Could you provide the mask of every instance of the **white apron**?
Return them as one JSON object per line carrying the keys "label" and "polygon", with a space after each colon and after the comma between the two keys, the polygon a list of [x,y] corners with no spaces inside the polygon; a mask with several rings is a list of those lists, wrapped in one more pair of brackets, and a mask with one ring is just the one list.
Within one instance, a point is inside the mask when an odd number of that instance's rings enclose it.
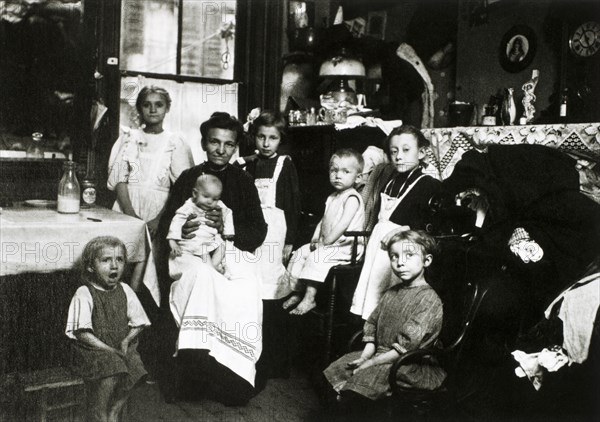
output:
{"label": "white apron", "polygon": [[[165,171],[165,163],[162,159],[174,146],[169,142],[163,142],[156,150],[146,151],[138,146],[137,141],[132,140],[135,144],[138,160],[131,169],[130,180],[128,184],[128,192],[133,209],[140,218],[146,222],[153,220],[163,208],[167,200],[170,189],[170,180],[168,175]],[[160,293],[154,255],[158,247],[157,240],[153,242],[146,228],[149,252],[142,279],[143,283],[148,289],[156,304],[160,307]],[[117,200],[111,208],[115,211],[123,213]]]}
{"label": "white apron", "polygon": [[[400,281],[398,277],[392,272],[387,251],[381,248],[381,241],[390,231],[401,226],[388,220],[398,206],[406,196],[425,175],[421,175],[398,197],[392,197],[382,192],[380,196],[381,207],[378,216],[378,222],[374,227],[367,244],[364,263],[354,295],[350,311],[366,320],[378,304],[381,297],[386,290]],[[391,180],[383,191],[386,192]],[[398,192],[402,192],[403,185]]]}
{"label": "white apron", "polygon": [[264,218],[268,226],[268,231],[264,242],[255,252],[258,262],[262,299],[279,299],[288,295],[292,291],[285,275],[285,268],[283,264],[283,251],[287,229],[284,211],[276,207],[276,192],[277,182],[283,167],[286,156],[279,156],[272,178],[261,178],[255,180],[255,185],[258,191]]}
{"label": "white apron", "polygon": [[262,350],[262,301],[260,297],[260,283],[255,265],[256,259],[252,253],[238,250],[229,240],[226,244],[226,259],[231,275],[229,279],[218,272],[210,265],[203,262],[201,257],[186,254],[176,261],[183,276],[171,285],[170,298],[170,309],[179,328],[177,350],[186,349],[205,349],[219,362],[253,385],[256,373],[255,364],[259,358]]}

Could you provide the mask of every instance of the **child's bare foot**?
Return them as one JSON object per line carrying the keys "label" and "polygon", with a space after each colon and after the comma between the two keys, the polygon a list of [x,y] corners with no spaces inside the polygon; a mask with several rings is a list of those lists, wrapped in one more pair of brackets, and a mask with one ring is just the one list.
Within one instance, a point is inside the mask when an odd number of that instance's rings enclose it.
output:
{"label": "child's bare foot", "polygon": [[284,302],[283,307],[283,309],[288,309],[292,308],[296,305],[301,302],[302,298],[301,294],[294,293],[288,300]]}
{"label": "child's bare foot", "polygon": [[316,307],[316,303],[314,299],[314,297],[309,296],[305,296],[299,304],[294,309],[290,311],[290,314],[295,315],[303,315],[307,313],[311,310]]}

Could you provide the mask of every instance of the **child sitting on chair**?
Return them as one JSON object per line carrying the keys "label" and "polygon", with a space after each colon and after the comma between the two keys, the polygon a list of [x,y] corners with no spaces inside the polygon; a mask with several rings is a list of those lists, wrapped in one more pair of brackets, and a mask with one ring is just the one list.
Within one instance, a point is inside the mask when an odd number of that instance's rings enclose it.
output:
{"label": "child sitting on chair", "polygon": [[147,374],[137,350],[137,336],[150,323],[135,293],[122,279],[127,258],[125,245],[118,238],[107,236],[93,238],[85,247],[81,257],[83,285],[77,289],[69,306],[66,335],[73,340],[76,357],[75,372],[84,379],[88,401],[89,420],[117,421],[122,410],[129,397],[132,390]]}
{"label": "child sitting on chair", "polygon": [[[338,400],[351,397],[356,394],[371,400],[376,400],[392,395],[388,377],[391,366],[401,355],[415,349],[428,347],[434,344],[439,335],[442,325],[442,303],[435,291],[428,284],[425,277],[425,270],[431,264],[436,243],[431,236],[422,231],[407,230],[394,235],[387,244],[387,250],[393,272],[400,278],[401,282],[393,286],[386,291],[375,309],[365,323],[363,340],[366,344],[362,352],[358,351],[347,354],[331,364],[323,373],[338,395]],[[442,367],[432,364],[413,364],[400,367],[397,379],[406,387],[413,387],[419,389],[434,389],[440,386],[446,375]]]}
{"label": "child sitting on chair", "polygon": [[189,239],[182,239],[182,225],[194,214],[201,222],[205,222],[205,213],[216,208],[221,208],[224,222],[223,235],[233,235],[233,219],[231,210],[220,200],[223,187],[221,182],[216,176],[208,174],[202,174],[197,179],[191,196],[176,212],[171,222],[167,237],[171,250],[169,262],[169,274],[174,280],[178,280],[181,276],[183,269],[186,265],[182,256],[196,256],[202,258],[203,262],[210,265],[222,274],[226,274],[226,267],[224,259],[225,253],[225,243],[217,230],[204,224],[200,225],[193,238]]}
{"label": "child sitting on chair", "polygon": [[[290,314],[297,315],[304,315],[316,306],[315,298],[318,284],[324,282],[331,267],[350,262],[351,256],[353,239],[344,236],[344,232],[362,230],[364,223],[364,207],[362,197],[354,188],[361,175],[364,163],[362,155],[351,149],[340,149],[332,155],[329,166],[329,180],[335,191],[327,198],[324,215],[315,230],[310,244],[304,245],[293,254],[287,272],[292,288],[295,292],[283,305],[284,309],[291,309]],[[358,252],[362,254],[362,245],[359,245]],[[299,292],[304,291],[303,295]]]}

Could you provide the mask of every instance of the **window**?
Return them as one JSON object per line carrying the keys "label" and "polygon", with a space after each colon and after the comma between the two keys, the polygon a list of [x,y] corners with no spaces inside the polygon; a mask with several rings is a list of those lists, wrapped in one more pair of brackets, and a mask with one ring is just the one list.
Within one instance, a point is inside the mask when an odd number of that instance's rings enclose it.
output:
{"label": "window", "polygon": [[192,0],[126,0],[122,2],[121,21],[121,69],[128,72],[173,75],[232,81],[234,77],[236,9],[236,1]]}
{"label": "window", "polygon": [[171,108],[165,119],[165,128],[181,133],[192,149],[196,163],[204,161],[205,157],[200,147],[199,125],[215,111],[224,111],[236,116],[238,105],[238,85],[234,80],[236,12],[236,1],[182,0],[123,0],[121,8],[121,43],[120,67],[123,75],[121,79],[120,126],[134,127],[138,124],[135,103],[138,94],[142,87],[148,85],[158,85],[169,91],[172,101]]}

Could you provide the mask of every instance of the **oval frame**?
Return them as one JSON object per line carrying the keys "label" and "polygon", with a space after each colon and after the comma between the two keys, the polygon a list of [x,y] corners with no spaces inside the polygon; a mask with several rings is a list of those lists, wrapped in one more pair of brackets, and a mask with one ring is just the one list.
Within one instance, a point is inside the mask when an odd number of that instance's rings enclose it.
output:
{"label": "oval frame", "polygon": [[513,27],[505,33],[500,43],[498,51],[499,59],[502,68],[508,72],[513,73],[519,72],[527,68],[532,62],[535,56],[537,48],[537,41],[535,33],[530,27],[523,25],[518,25]]}

